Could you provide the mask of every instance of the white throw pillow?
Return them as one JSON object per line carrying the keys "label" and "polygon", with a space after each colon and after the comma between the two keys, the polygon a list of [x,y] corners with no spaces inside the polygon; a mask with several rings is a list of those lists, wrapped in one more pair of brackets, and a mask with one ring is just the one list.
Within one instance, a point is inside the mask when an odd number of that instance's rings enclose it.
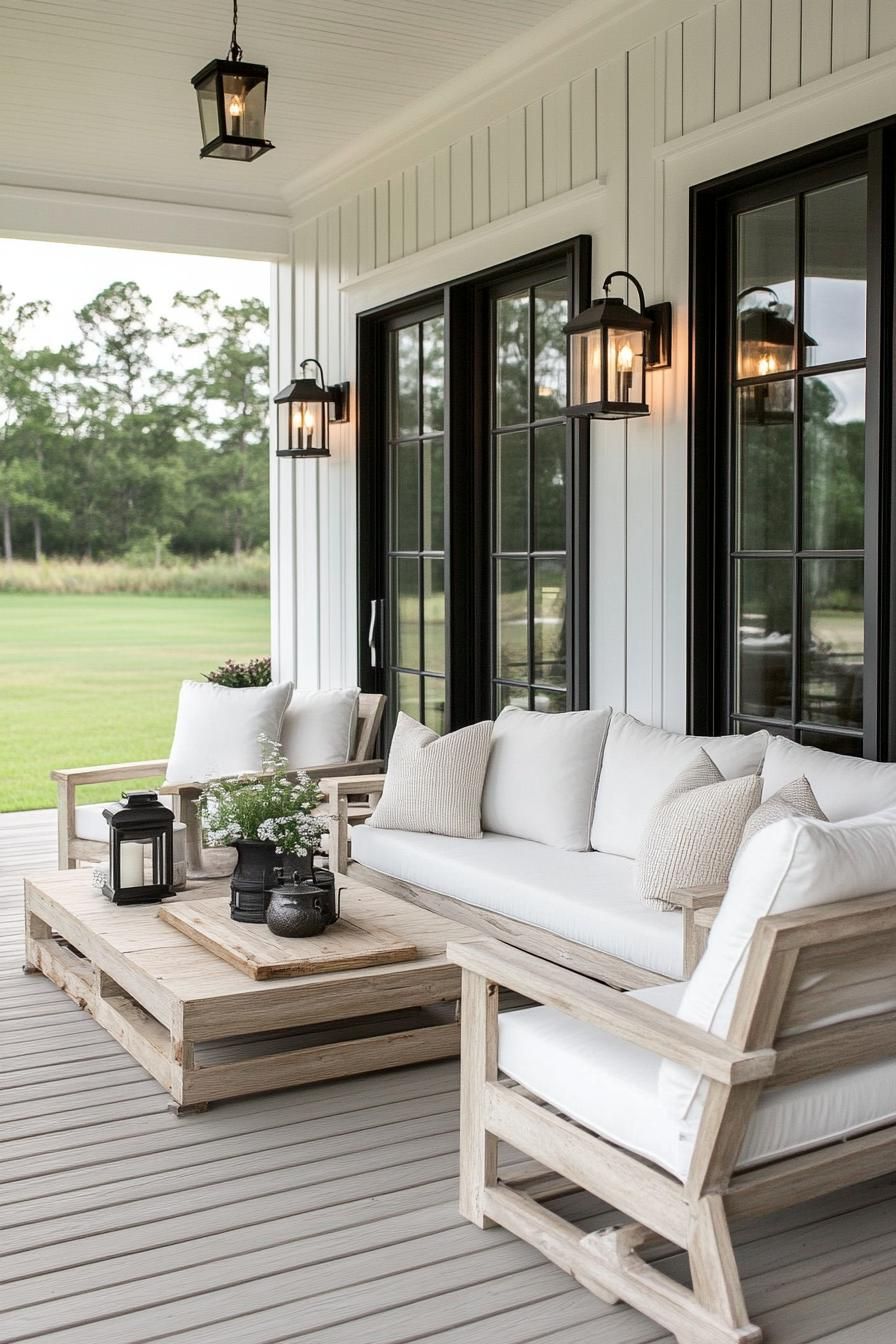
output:
{"label": "white throw pillow", "polygon": [[692,761],[695,749],[703,747],[726,779],[756,774],[762,763],[769,736],[764,730],[748,735],[733,735],[713,738],[678,734],[644,724],[629,715],[617,712],[612,717],[604,750],[598,787],[591,841],[594,850],[636,858],[648,819],[657,803],[676,778]]}
{"label": "white throw pillow", "polygon": [[[762,830],[739,850],[731,871],[728,890],[712,928],[705,951],[685,989],[677,1016],[722,1037],[726,1037],[756,924],[763,917],[891,890],[896,882],[896,808],[880,814],[833,823],[807,818],[787,818]],[[659,1077],[660,1100],[693,1132],[699,1118],[699,1078],[691,1069],[664,1060]],[[804,987],[815,990],[826,980],[828,991],[825,1024],[851,1016],[848,992],[838,1008],[838,992],[850,984],[850,966],[846,964],[810,978]],[[882,982],[880,1012],[896,1007],[896,985]]]}
{"label": "white throw pillow", "polygon": [[293,691],[293,684],[289,681],[262,687],[232,688],[210,683],[184,681],[181,686],[174,736],[167,767],[166,784],[177,785],[255,772],[261,769],[260,734],[278,743],[283,717]]}
{"label": "white throw pillow", "polygon": [[488,720],[441,736],[400,711],[392,740],[386,777],[381,798],[367,824],[375,828],[420,832],[464,838],[481,838],[481,800],[493,724]]}
{"label": "white throw pillow", "polygon": [[482,826],[485,831],[517,837],[572,851],[587,850],[600,761],[611,713],[610,709],[552,714],[510,707],[504,709],[494,724],[482,802]]}
{"label": "white throw pillow", "polygon": [[765,827],[788,817],[806,816],[821,820],[828,820],[818,804],[811,786],[804,776],[785,785],[760,805],[748,819],[743,832],[742,843],[745,844],[752,836]]}
{"label": "white throw pillow", "polygon": [[359,689],[294,691],[285,712],[281,728],[281,746],[292,770],[319,765],[344,764],[352,758],[357,722]]}
{"label": "white throw pillow", "polygon": [[786,783],[801,777],[807,779],[824,814],[833,821],[869,815],[896,806],[896,763],[882,763],[801,745],[781,736],[773,736],[769,744],[763,769],[763,800],[772,796]]}
{"label": "white throw pillow", "polygon": [[661,911],[678,909],[666,899],[671,889],[721,883],[726,881],[742,838],[745,823],[760,801],[761,783],[757,775],[726,780],[704,750],[700,749],[695,762],[680,775],[656,807],[646,827],[638,855],[635,879],[636,892],[645,904]]}

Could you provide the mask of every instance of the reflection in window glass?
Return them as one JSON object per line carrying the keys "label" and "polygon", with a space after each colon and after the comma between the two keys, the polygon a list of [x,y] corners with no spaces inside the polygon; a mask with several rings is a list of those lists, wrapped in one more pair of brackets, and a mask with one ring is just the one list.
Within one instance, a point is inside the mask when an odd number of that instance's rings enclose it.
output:
{"label": "reflection in window glass", "polygon": [[425,558],[422,563],[423,567],[423,666],[427,671],[445,673],[445,606],[444,563],[442,559]]}
{"label": "reflection in window glass", "polygon": [[445,731],[445,681],[441,678],[423,677],[423,721],[427,726],[440,735]]}
{"label": "reflection in window glass", "polygon": [[528,621],[528,561],[524,559],[503,559],[496,562],[497,573],[496,592],[497,603],[496,620],[497,633],[496,648],[497,676],[503,679],[529,682],[528,653],[529,640]]}
{"label": "reflection in window glass", "polygon": [[526,424],[529,419],[529,297],[527,293],[498,299],[496,303],[496,426]]}
{"label": "reflection in window glass", "polygon": [[792,562],[787,558],[766,558],[752,557],[736,561],[738,582],[736,708],[739,713],[770,718],[790,719],[792,707]]}
{"label": "reflection in window glass", "polygon": [[742,378],[765,376],[793,367],[794,351],[793,311],[795,291],[795,201],[790,199],[740,214],[737,219],[737,268],[735,293],[737,318],[737,377]]}
{"label": "reflection in window glass", "polygon": [[528,521],[529,503],[528,480],[528,435],[526,431],[516,431],[495,436],[496,463],[497,523],[496,547],[499,552],[519,552],[528,550]]}
{"label": "reflection in window glass", "polygon": [[[794,458],[793,431],[793,382],[788,380],[769,385],[756,385],[738,389],[736,393],[736,415],[738,548],[748,550],[791,549],[793,536],[793,480]],[[773,388],[776,394],[776,409],[770,410],[767,395]]]}
{"label": "reflection in window glass", "polygon": [[445,385],[444,370],[445,362],[444,317],[437,317],[423,323],[421,344],[422,364],[422,405],[423,419],[422,430],[424,434],[444,430],[444,413]]}
{"label": "reflection in window glass", "polygon": [[397,430],[397,437],[407,437],[418,433],[418,411],[419,345],[418,328],[416,324],[394,333],[393,340],[394,351],[393,358],[395,372],[393,424]]}
{"label": "reflection in window glass", "polygon": [[812,722],[858,728],[862,726],[864,638],[863,560],[848,558],[816,558],[803,561],[802,580],[803,602],[803,717]]}
{"label": "reflection in window glass", "polygon": [[422,549],[429,551],[440,551],[444,549],[445,486],[444,477],[444,442],[442,437],[423,441],[421,446],[423,510],[423,530]]}
{"label": "reflection in window glass", "polygon": [[418,676],[405,673],[400,673],[395,676],[397,708],[412,717],[420,719],[420,682]]}
{"label": "reflection in window glass", "polygon": [[417,550],[418,543],[418,449],[415,441],[395,443],[392,449],[393,514],[392,523],[393,541],[391,549],[401,551]]}
{"label": "reflection in window glass", "polygon": [[808,549],[862,549],[864,542],[865,375],[863,368],[805,378],[803,384],[803,407],[804,547]]}
{"label": "reflection in window glass", "polygon": [[538,559],[533,562],[533,679],[537,684],[564,686],[566,679],[566,570],[564,560]]}
{"label": "reflection in window glass", "polygon": [[565,279],[546,283],[534,289],[535,356],[534,361],[535,405],[533,418],[537,420],[552,418],[561,414],[567,402],[567,339],[563,332],[563,328],[568,319],[567,285]]}
{"label": "reflection in window glass", "polygon": [[567,430],[565,424],[559,424],[534,429],[534,475],[533,479],[534,509],[534,550],[539,551],[562,551],[566,547],[566,446]]}
{"label": "reflection in window glass", "polygon": [[508,706],[526,709],[530,708],[529,700],[530,694],[527,686],[515,686],[498,683],[495,688],[496,706],[496,714]]}
{"label": "reflection in window glass", "polygon": [[419,664],[419,613],[418,562],[416,558],[399,558],[394,561],[393,603],[395,610],[396,632],[396,664],[406,668],[416,668]]}
{"label": "reflection in window glass", "polygon": [[806,363],[812,366],[862,358],[865,352],[867,269],[867,180],[863,177],[807,194],[805,201],[805,240],[804,325],[806,340]]}

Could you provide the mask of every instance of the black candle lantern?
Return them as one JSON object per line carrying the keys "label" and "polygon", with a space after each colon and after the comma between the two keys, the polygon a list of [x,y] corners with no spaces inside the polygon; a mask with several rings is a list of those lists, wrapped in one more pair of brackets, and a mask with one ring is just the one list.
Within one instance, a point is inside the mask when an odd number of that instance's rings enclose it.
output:
{"label": "black candle lantern", "polygon": [[[769,286],[757,285],[746,289],[737,294],[736,307],[737,336],[736,378],[752,382],[752,394],[747,404],[746,417],[753,422],[762,424],[791,423],[793,415],[791,380],[777,380],[776,375],[788,372],[794,368],[796,329],[787,309],[783,309],[776,291]],[[817,346],[817,341],[804,331],[803,342],[806,347]]]}
{"label": "black candle lantern", "polygon": [[[646,399],[646,370],[670,366],[671,307],[668,303],[646,306],[643,289],[635,277],[626,271],[614,271],[603,282],[604,296],[568,323],[564,329],[569,339],[571,403],[565,410],[566,416],[601,419],[616,419],[647,415],[650,409]],[[624,277],[634,285],[640,299],[640,310],[635,310],[620,298],[609,295],[611,281],[618,276]]]}
{"label": "black candle lantern", "polygon": [[278,408],[277,455],[281,457],[302,458],[316,458],[329,457],[329,424],[345,422],[348,418],[349,383],[327,386],[322,367],[316,359],[304,359],[299,367],[303,374],[307,366],[314,366],[317,372],[315,377],[302,376],[292,382],[274,397],[274,403]]}
{"label": "black candle lantern", "polygon": [[109,825],[109,853],[107,882],[103,886],[104,895],[118,905],[142,904],[158,901],[174,893],[173,840],[174,813],[160,802],[157,791],[146,790],[122,793],[122,807],[104,809],[103,814]]}
{"label": "black candle lantern", "polygon": [[197,93],[203,145],[199,157],[215,157],[250,162],[275,147],[264,136],[268,77],[267,67],[242,61],[243,52],[237,41],[237,4],[234,0],[231,44],[227,59],[211,61],[193,77],[192,83]]}

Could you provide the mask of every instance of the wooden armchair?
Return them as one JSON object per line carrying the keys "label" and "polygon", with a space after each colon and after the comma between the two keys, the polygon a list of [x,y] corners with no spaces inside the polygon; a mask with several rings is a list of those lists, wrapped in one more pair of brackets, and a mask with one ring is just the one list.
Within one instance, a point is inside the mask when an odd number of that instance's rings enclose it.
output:
{"label": "wooden armchair", "polygon": [[[769,1156],[738,1160],[765,1091],[825,1079],[836,1095],[838,1070],[896,1059],[896,1012],[879,1009],[896,982],[896,894],[892,892],[764,918],[755,927],[727,1038],[711,1035],[634,994],[621,994],[493,940],[448,946],[448,958],[463,968],[460,1212],[479,1227],[498,1223],[536,1247],[590,1291],[607,1302],[627,1301],[685,1344],[752,1344],[762,1333],[748,1318],[729,1231],[731,1217],[768,1213],[896,1170],[896,1129],[887,1097],[876,1098],[881,1117],[850,1137],[817,1139]],[[594,1029],[594,1050],[647,1052],[691,1069],[705,1091],[695,1136],[676,1174],[585,1123],[566,1118],[556,1095],[550,1110],[524,1077],[522,1090],[499,1078],[498,1003],[499,985],[557,1011],[548,1032],[571,1018]],[[536,1201],[558,1191],[543,1168],[607,1201],[633,1221],[586,1235]],[[688,1251],[694,1287],[684,1288],[641,1257],[643,1247],[664,1240]],[[496,1159],[499,1139],[535,1159],[530,1191],[514,1174],[503,1178]],[[848,1008],[849,1019],[821,1026],[831,1009],[831,989],[813,982],[833,967],[850,969],[838,1006]],[[663,1123],[657,1099],[650,1124]],[[619,1126],[629,1135],[627,1112],[623,1106]],[[795,1105],[793,1091],[780,1104]],[[501,1059],[507,1049],[502,1025]]]}
{"label": "wooden armchair", "polygon": [[[78,834],[77,789],[88,785],[149,778],[165,774],[167,760],[159,760],[55,770],[50,775],[57,785],[58,834],[58,858],[60,870],[75,868],[80,861],[97,863],[107,855],[106,842]],[[341,776],[369,775],[382,769],[383,761],[373,757],[385,704],[384,695],[363,693],[359,697],[357,732],[352,760],[344,765],[310,765],[304,768],[309,775],[320,780],[338,770]],[[187,861],[189,877],[199,878],[211,875],[204,863],[201,829],[195,804],[204,786],[200,781],[175,786],[165,784],[163,792],[171,796],[176,817],[186,824]]]}

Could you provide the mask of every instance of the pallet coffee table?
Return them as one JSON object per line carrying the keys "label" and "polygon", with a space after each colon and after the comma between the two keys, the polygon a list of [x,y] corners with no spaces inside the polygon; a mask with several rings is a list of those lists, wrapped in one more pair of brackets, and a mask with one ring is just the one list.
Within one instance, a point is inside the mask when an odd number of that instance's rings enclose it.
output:
{"label": "pallet coffee table", "polygon": [[[414,960],[272,980],[254,980],[158,917],[158,905],[116,907],[93,887],[90,870],[81,869],[25,880],[26,970],[42,972],[96,1019],[172,1095],[177,1113],[204,1108],[212,1101],[457,1055],[460,1031],[454,1009],[460,997],[460,970],[445,960],[445,943],[475,939],[476,931],[341,876],[343,914],[361,917],[417,946]],[[194,883],[177,900],[220,899],[229,893],[227,881]]]}

